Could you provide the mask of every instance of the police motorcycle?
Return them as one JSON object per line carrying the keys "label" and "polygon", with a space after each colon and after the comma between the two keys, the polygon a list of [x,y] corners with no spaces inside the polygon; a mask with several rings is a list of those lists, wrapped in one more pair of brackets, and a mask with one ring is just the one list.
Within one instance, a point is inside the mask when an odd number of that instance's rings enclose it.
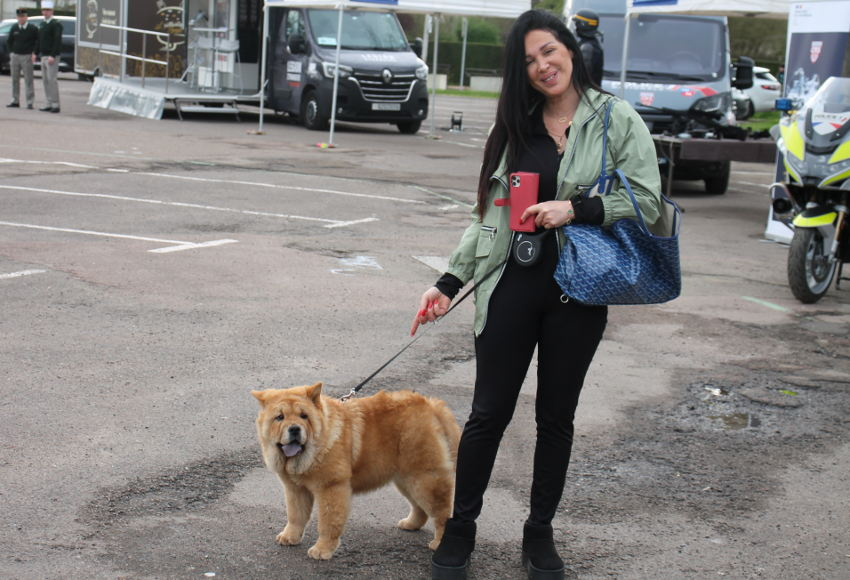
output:
{"label": "police motorcycle", "polygon": [[789,285],[795,297],[803,303],[815,303],[827,292],[834,278],[839,289],[844,263],[850,261],[850,232],[847,225],[848,203],[850,196],[850,78],[831,77],[804,103],[790,99],[777,99],[776,108],[784,112],[779,124],[770,129],[783,160],[787,180],[771,185],[771,195],[774,217],[794,226],[794,232],[788,255],[787,270]]}

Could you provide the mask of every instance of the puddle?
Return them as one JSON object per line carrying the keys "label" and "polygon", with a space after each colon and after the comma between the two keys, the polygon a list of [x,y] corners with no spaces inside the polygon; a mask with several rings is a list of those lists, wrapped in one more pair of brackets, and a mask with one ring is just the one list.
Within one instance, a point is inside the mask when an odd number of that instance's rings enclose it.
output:
{"label": "puddle", "polygon": [[726,430],[739,430],[749,428],[758,428],[761,424],[761,420],[749,413],[735,413],[733,414],[709,416],[710,419],[721,422]]}

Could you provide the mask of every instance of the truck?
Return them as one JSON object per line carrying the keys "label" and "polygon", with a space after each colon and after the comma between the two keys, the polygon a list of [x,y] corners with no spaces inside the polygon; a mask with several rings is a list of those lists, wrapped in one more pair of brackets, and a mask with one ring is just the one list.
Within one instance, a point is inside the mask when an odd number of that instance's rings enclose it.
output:
{"label": "truck", "polygon": [[[595,11],[599,17],[599,30],[602,36],[604,55],[603,89],[622,97],[636,109],[653,135],[665,134],[685,138],[718,134],[718,129],[735,126],[736,121],[733,109],[732,88],[748,88],[752,83],[751,74],[736,74],[735,65],[731,64],[728,26],[726,16],[681,15],[662,13],[641,13],[631,15],[625,66],[625,84],[622,79],[627,0],[569,0],[565,3],[564,16],[569,23],[571,14],[585,8]],[[704,181],[706,191],[711,194],[723,194],[727,190],[730,174],[730,160],[681,159],[675,163],[673,178]],[[659,161],[662,165],[671,161],[660,156]]]}

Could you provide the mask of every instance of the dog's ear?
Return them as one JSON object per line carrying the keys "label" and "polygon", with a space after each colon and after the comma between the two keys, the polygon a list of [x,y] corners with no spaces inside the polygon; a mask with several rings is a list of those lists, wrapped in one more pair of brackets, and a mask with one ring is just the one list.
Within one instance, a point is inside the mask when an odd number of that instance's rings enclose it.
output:
{"label": "dog's ear", "polygon": [[319,405],[321,392],[324,383],[318,382],[313,385],[306,388],[306,393],[308,397],[315,403],[313,404]]}
{"label": "dog's ear", "polygon": [[269,390],[251,390],[251,394],[260,402],[261,406],[264,406],[269,395]]}

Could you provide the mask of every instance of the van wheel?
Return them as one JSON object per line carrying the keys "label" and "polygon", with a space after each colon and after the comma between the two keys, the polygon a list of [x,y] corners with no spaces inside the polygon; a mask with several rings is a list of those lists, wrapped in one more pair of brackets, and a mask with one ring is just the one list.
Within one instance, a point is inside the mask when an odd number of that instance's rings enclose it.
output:
{"label": "van wheel", "polygon": [[727,161],[723,163],[721,171],[713,177],[704,179],[706,192],[713,195],[723,195],[727,190],[729,182],[731,170],[731,163]]}
{"label": "van wheel", "polygon": [[323,130],[327,128],[328,124],[328,118],[321,114],[318,99],[315,91],[311,90],[305,96],[302,102],[301,111],[301,121],[305,128],[312,130]]}
{"label": "van wheel", "polygon": [[403,134],[413,134],[417,133],[421,126],[421,120],[416,121],[409,121],[396,123],[399,131]]}

